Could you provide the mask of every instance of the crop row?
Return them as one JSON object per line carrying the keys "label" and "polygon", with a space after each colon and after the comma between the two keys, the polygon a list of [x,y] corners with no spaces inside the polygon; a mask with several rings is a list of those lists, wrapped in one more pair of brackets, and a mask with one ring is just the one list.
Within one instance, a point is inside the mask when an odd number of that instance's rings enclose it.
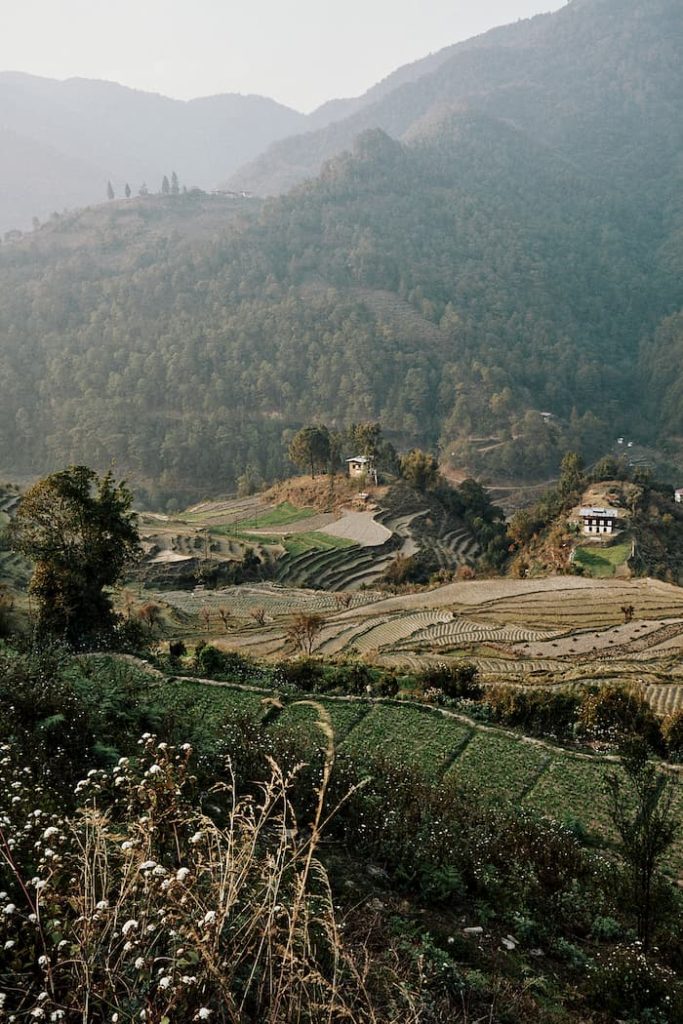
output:
{"label": "crop row", "polygon": [[683,684],[668,683],[666,684],[652,684],[647,687],[646,692],[646,696],[655,713],[663,717],[683,708]]}
{"label": "crop row", "polygon": [[352,645],[360,652],[364,652],[388,648],[405,640],[418,631],[424,630],[425,624],[441,621],[443,617],[443,612],[437,610],[416,613],[399,617],[395,617],[373,628],[354,640]]}
{"label": "crop row", "polygon": [[[257,606],[265,608],[268,615],[275,616],[290,614],[301,611],[327,612],[339,610],[335,595],[327,592],[277,588],[267,585],[230,587],[220,590],[164,591],[155,596],[160,600],[187,613],[196,614],[205,606],[216,613],[218,608],[225,607],[231,614],[246,617],[251,609]],[[382,596],[365,592],[350,595],[349,607],[367,605]]]}

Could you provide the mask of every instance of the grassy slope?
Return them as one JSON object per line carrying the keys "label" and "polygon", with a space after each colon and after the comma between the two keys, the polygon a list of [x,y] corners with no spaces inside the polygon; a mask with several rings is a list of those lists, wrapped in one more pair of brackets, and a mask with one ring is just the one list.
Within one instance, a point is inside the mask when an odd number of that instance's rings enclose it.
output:
{"label": "grassy slope", "polygon": [[[447,774],[466,787],[476,787],[483,800],[510,800],[566,822],[575,822],[597,839],[611,839],[604,785],[606,773],[615,769],[603,758],[582,756],[547,744],[535,742],[489,727],[479,727],[464,720],[441,715],[438,711],[388,702],[346,701],[325,697],[313,698],[330,713],[339,750],[346,751],[361,759],[379,754],[418,766],[435,781]],[[226,715],[261,712],[267,692],[243,691],[227,685],[216,686],[185,680],[164,684],[159,695],[182,715],[199,715],[205,724],[219,729]],[[307,705],[287,706],[272,727],[313,725],[315,710]],[[683,834],[668,859],[669,869],[679,877],[683,877]],[[675,806],[683,810],[683,784],[677,780]],[[317,743],[317,731],[310,729],[311,743]]]}
{"label": "grassy slope", "polygon": [[575,554],[575,561],[584,566],[586,571],[593,577],[602,578],[614,577],[617,568],[628,560],[631,554],[631,541],[629,539],[617,544],[600,548],[587,546],[577,548]]}

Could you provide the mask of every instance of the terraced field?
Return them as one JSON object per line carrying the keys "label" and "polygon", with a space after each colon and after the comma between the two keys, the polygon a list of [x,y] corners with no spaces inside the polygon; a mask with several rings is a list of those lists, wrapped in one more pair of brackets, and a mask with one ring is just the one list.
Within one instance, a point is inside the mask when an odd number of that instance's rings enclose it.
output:
{"label": "terraced field", "polygon": [[[292,652],[286,633],[293,614],[312,611],[322,615],[325,623],[314,645],[314,652],[328,657],[353,656],[384,664],[400,672],[420,669],[427,664],[459,659],[476,663],[484,681],[509,681],[517,685],[544,685],[623,678],[643,681],[659,715],[679,706],[667,680],[683,685],[683,589],[653,580],[593,581],[575,577],[540,580],[497,580],[454,583],[430,591],[389,598],[374,590],[325,591],[268,584],[232,587],[221,590],[170,591],[151,595],[173,611],[187,634],[207,635],[206,614],[210,617],[208,634],[222,646],[266,657]],[[256,627],[252,613],[255,608],[264,609],[265,623]],[[634,606],[634,620],[625,624],[623,606]],[[220,619],[219,609],[231,617],[227,628]],[[317,552],[318,566],[323,565],[327,552]],[[350,549],[342,554],[357,556],[363,549]]]}
{"label": "terraced field", "polygon": [[[399,763],[419,766],[431,779],[450,778],[467,790],[475,789],[482,800],[505,801],[521,804],[561,821],[580,823],[590,834],[607,841],[611,836],[605,791],[606,774],[619,769],[609,759],[573,753],[540,741],[529,740],[503,730],[476,724],[461,716],[423,706],[377,699],[320,697],[314,699],[328,711],[334,728],[337,751],[349,751],[362,760],[379,754]],[[197,719],[213,728],[222,729],[227,719],[244,712],[262,716],[268,701],[268,691],[238,689],[227,684],[211,684],[190,680],[175,680],[160,684],[162,699],[189,722]],[[268,728],[278,729],[284,726],[299,726],[312,749],[323,744],[322,736],[314,726],[318,712],[308,703],[297,702],[285,707]],[[681,834],[668,862],[669,871],[683,881],[683,838]],[[677,813],[683,812],[683,774],[675,775]]]}

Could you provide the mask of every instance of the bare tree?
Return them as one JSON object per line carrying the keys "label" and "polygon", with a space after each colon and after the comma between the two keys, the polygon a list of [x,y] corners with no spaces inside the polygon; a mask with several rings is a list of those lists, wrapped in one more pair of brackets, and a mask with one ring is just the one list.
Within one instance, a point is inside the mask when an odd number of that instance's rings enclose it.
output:
{"label": "bare tree", "polygon": [[287,630],[287,635],[305,654],[310,655],[315,641],[322,630],[325,622],[324,617],[317,613],[302,613],[296,615]]}
{"label": "bare tree", "polygon": [[266,617],[266,609],[261,606],[256,606],[249,609],[249,614],[252,619],[260,626],[264,625]]}
{"label": "bare tree", "polygon": [[154,602],[149,602],[144,604],[138,609],[137,614],[140,620],[146,625],[150,632],[161,623],[162,617],[162,607]]}

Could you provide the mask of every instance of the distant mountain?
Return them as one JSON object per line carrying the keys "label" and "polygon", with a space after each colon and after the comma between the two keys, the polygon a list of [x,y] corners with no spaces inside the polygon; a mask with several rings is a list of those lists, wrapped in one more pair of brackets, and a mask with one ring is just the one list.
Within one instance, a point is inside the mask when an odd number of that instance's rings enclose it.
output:
{"label": "distant mountain", "polygon": [[304,115],[260,96],[222,95],[184,102],[126,88],[115,83],[77,79],[58,81],[15,73],[0,73],[0,231],[29,227],[33,215],[42,220],[54,211],[103,200],[108,179],[112,181],[119,195],[127,181],[136,192],[144,181],[152,191],[158,190],[164,173],[169,176],[174,169],[185,186],[214,187],[229,171],[257,154],[274,140],[300,130],[307,123]]}
{"label": "distant mountain", "polygon": [[229,178],[230,187],[245,188],[262,195],[279,193],[319,173],[324,161],[351,147],[355,137],[364,130],[378,127],[396,139],[415,139],[426,125],[453,110],[479,111],[508,121],[602,177],[642,176],[652,170],[653,152],[668,165],[680,153],[683,128],[680,107],[683,92],[681,46],[683,31],[683,5],[677,0],[572,0],[561,10],[493,30],[473,40],[458,44],[398,72],[360,99],[334,108],[335,122],[314,131],[274,143],[270,149]]}

